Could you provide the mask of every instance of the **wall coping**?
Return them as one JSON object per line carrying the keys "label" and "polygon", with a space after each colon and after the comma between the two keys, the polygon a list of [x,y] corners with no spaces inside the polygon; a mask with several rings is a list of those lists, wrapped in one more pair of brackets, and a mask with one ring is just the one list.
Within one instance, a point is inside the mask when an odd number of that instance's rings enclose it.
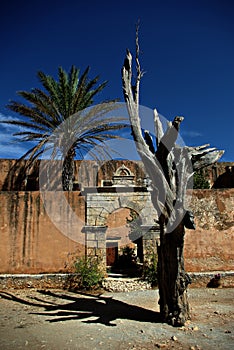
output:
{"label": "wall coping", "polygon": [[[0,279],[7,278],[29,278],[27,277],[34,278],[53,277],[64,277],[68,276],[77,275],[77,273],[42,273],[38,274],[0,274]],[[216,271],[196,272],[186,272],[190,275],[199,276],[212,276],[217,274],[221,274],[221,276],[227,275],[234,276],[234,270],[227,270],[223,271],[219,270],[214,270]]]}
{"label": "wall coping", "polygon": [[85,187],[81,194],[85,194],[84,195],[91,193],[119,193],[138,192],[150,192],[148,188],[147,187],[133,186],[125,186],[127,187],[121,186],[104,186],[102,187]]}
{"label": "wall coping", "polygon": [[[54,288],[59,289],[69,288],[69,282],[72,277],[78,276],[78,273],[50,273],[46,274],[42,273],[43,274],[0,274],[0,289],[3,290],[12,288],[15,289],[41,288],[54,289]],[[234,287],[234,270],[230,271],[220,271],[198,272],[188,272],[188,274],[192,279],[192,283],[190,288],[196,288],[198,287],[205,288],[207,284],[214,275],[220,273],[223,282],[222,283],[223,287]]]}

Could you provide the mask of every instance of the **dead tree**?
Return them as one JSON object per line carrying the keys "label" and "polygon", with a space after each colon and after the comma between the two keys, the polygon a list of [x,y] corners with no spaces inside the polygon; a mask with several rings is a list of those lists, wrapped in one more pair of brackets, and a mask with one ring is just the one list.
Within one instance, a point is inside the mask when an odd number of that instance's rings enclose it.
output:
{"label": "dead tree", "polygon": [[185,228],[195,229],[192,213],[186,209],[186,191],[194,171],[211,164],[217,161],[222,155],[224,151],[219,151],[206,145],[195,147],[178,146],[176,143],[181,122],[183,121],[184,117],[175,117],[173,121],[169,123],[165,133],[158,114],[154,109],[154,121],[156,140],[156,150],[147,132],[143,136],[142,131],[141,120],[139,112],[139,96],[140,82],[143,75],[140,65],[139,59],[138,28],[136,34],[136,52],[135,63],[136,77],[133,82],[132,63],[132,56],[128,49],[122,69],[122,83],[124,96],[128,111],[133,136],[137,150],[143,162],[146,171],[151,181],[152,193],[152,202],[158,213],[158,222],[160,229],[160,243],[158,246],[158,280],[160,300],[159,301],[162,321],[177,326],[181,326],[190,318],[189,305],[187,297],[187,286],[191,282],[189,277],[184,268],[184,259],[183,255]]}

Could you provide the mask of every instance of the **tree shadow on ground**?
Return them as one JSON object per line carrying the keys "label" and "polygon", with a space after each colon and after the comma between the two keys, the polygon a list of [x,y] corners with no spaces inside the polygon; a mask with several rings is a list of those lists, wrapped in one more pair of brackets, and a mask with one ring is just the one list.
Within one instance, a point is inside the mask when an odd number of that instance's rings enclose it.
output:
{"label": "tree shadow on ground", "polygon": [[[13,294],[6,292],[1,292],[0,295],[2,298],[33,307],[43,308],[45,312],[29,312],[32,314],[48,316],[52,318],[45,320],[49,322],[58,322],[70,320],[81,320],[85,323],[92,324],[99,323],[108,326],[117,326],[112,322],[118,319],[125,319],[143,322],[148,322],[157,323],[161,322],[159,312],[153,311],[137,306],[133,305],[114,299],[111,297],[100,295],[94,295],[83,293],[77,293],[77,295],[72,295],[57,293],[49,291],[40,290],[39,292],[43,298],[33,297],[32,296],[30,301],[18,297]],[[45,296],[53,297],[53,302],[45,300]],[[62,303],[58,303],[61,299]]]}

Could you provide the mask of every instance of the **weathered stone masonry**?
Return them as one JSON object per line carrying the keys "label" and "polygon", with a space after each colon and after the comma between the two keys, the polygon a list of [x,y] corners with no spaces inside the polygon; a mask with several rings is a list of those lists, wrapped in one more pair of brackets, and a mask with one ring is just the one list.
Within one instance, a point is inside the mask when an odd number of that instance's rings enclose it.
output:
{"label": "weathered stone masonry", "polygon": [[[100,248],[104,255],[107,231],[106,222],[110,226],[116,224],[108,219],[115,211],[121,208],[127,208],[135,210],[141,217],[143,225],[148,232],[149,221],[155,218],[149,206],[150,215],[147,211],[149,192],[122,189],[121,198],[105,187],[101,187],[103,180],[109,180],[112,176],[106,174],[102,168],[99,172],[98,177],[94,178],[93,164],[90,163],[90,176],[87,181],[88,187],[98,185],[100,190],[88,188],[86,192],[75,191],[65,194],[69,204],[80,220],[80,225],[69,227],[70,233],[68,237],[61,233],[47,215],[39,191],[0,191],[0,230],[1,234],[0,249],[0,273],[49,273],[70,271],[74,257],[85,255],[85,240],[88,245],[86,253],[95,255]],[[234,189],[218,189],[214,190],[194,190],[190,208],[194,211],[197,227],[195,231],[187,230],[185,238],[185,259],[186,269],[192,272],[226,270],[233,270],[234,255]],[[62,203],[54,202],[54,195],[52,191],[47,196],[50,206],[55,206],[62,213],[61,217],[67,222],[70,222]],[[136,179],[139,183],[145,176],[139,161],[135,166],[136,172],[134,172],[134,162],[127,161],[127,165],[131,172],[137,174]],[[155,231],[147,233],[148,241],[155,242]],[[5,162],[2,171],[5,175],[10,168]],[[115,171],[120,166],[121,161],[116,161],[113,166]],[[98,206],[89,206],[91,196]],[[123,210],[122,217],[123,226],[126,222],[126,215]],[[103,195],[102,191],[109,191],[102,203]],[[2,175],[0,179],[1,184],[6,183]],[[105,205],[107,197],[109,198],[109,206]],[[69,237],[79,237],[74,241]],[[86,179],[84,171],[80,173]],[[85,194],[87,198],[87,207],[85,201]],[[57,220],[61,220],[59,214]]]}
{"label": "weathered stone masonry", "polygon": [[[84,255],[85,250],[83,245],[73,241],[61,233],[50,220],[43,208],[39,192],[0,192],[1,215],[0,271],[2,273],[25,273],[58,272],[67,271],[74,256]],[[234,189],[218,190],[194,191],[192,203],[196,217],[197,230],[187,230],[185,238],[185,263],[188,271],[201,271],[232,270],[234,265],[234,238],[233,207]],[[81,232],[85,225],[85,203],[79,192],[73,192],[69,194],[68,201],[83,220],[84,225],[76,228],[76,232],[84,240],[85,234]],[[51,193],[51,200],[53,203],[53,193]],[[91,225],[93,231],[97,229]]]}
{"label": "weathered stone masonry", "polygon": [[223,270],[234,270],[234,189],[219,189],[215,190],[194,190],[191,204],[191,208],[195,215],[196,231],[188,230],[187,229],[185,241],[185,258],[186,266],[189,271],[200,271]]}
{"label": "weathered stone masonry", "polygon": [[[86,254],[89,256],[96,256],[102,259],[104,267],[106,263],[106,243],[108,238],[106,235],[107,226],[106,225],[109,215],[113,212],[121,208],[127,208],[135,211],[140,216],[142,225],[141,226],[145,234],[143,234],[143,255],[147,256],[150,244],[154,246],[156,253],[156,240],[159,239],[159,231],[154,221],[157,219],[157,214],[151,202],[150,192],[145,187],[96,187],[94,188],[87,188],[85,193],[86,195],[86,224],[82,231],[86,233]],[[122,232],[118,233],[121,237]]]}

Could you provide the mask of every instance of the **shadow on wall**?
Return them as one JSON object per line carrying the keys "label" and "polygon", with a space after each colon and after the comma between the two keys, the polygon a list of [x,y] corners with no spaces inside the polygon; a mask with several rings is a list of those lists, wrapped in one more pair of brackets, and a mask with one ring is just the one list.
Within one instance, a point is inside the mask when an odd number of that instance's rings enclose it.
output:
{"label": "shadow on wall", "polygon": [[214,184],[212,188],[214,189],[223,188],[234,188],[234,166],[226,166],[225,169],[225,173],[221,174],[217,179]]}
{"label": "shadow on wall", "polygon": [[33,165],[26,160],[0,160],[0,191],[39,191],[39,168],[40,162],[36,160]]}
{"label": "shadow on wall", "polygon": [[[116,160],[108,161],[96,172],[96,161],[88,161],[84,162],[77,160],[75,162],[74,189],[79,191],[78,184],[83,183],[84,187],[95,186],[101,186],[105,183],[112,185],[111,181],[113,173],[123,164],[129,168],[135,175],[136,185],[142,185],[141,183],[145,176],[143,165],[140,161]],[[0,159],[0,191],[38,191],[39,187],[39,168],[41,161],[37,160],[32,164],[25,160],[4,159]],[[204,174],[206,179],[212,184],[214,189],[221,188],[234,188],[234,162],[221,162],[210,168],[208,167]],[[53,186],[57,189],[57,184],[55,180],[57,177],[56,172],[53,178]],[[42,173],[44,167],[42,165]],[[56,170],[59,167],[55,166]]]}

